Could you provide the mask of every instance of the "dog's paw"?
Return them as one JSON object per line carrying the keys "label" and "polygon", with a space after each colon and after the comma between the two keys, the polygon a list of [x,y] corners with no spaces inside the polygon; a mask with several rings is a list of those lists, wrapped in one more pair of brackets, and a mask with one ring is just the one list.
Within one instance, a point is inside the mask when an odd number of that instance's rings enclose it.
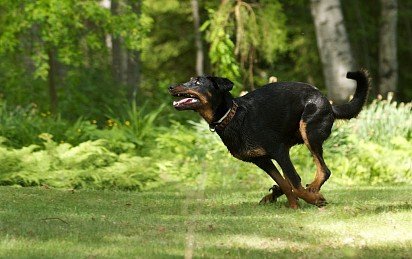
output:
{"label": "dog's paw", "polygon": [[327,204],[326,200],[321,193],[317,192],[311,192],[307,189],[309,188],[303,189],[303,188],[299,190],[294,189],[294,190],[298,196],[299,197],[306,201],[307,203],[312,204],[316,206],[321,207],[325,206]]}
{"label": "dog's paw", "polygon": [[269,194],[265,196],[260,200],[259,204],[263,205],[264,204],[273,203],[277,201],[277,197],[272,193]]}
{"label": "dog's paw", "polygon": [[278,185],[273,185],[270,189],[269,187],[269,191],[272,191],[273,195],[275,195],[275,197],[279,197],[284,194],[283,193],[283,192]]}
{"label": "dog's paw", "polygon": [[314,204],[315,205],[320,208],[326,206],[328,203],[325,198],[324,198],[322,194],[318,193],[316,200]]}

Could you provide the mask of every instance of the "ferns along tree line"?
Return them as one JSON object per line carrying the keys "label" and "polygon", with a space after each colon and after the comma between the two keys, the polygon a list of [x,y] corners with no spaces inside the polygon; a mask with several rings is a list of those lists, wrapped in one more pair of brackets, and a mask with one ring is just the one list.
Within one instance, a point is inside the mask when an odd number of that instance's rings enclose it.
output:
{"label": "ferns along tree line", "polygon": [[64,119],[74,120],[80,116],[91,119],[104,119],[108,111],[120,112],[125,104],[135,102],[139,105],[148,102],[150,107],[156,107],[165,102],[169,102],[166,89],[170,83],[182,81],[197,74],[214,74],[228,77],[236,83],[235,93],[245,90],[252,90],[268,82],[269,77],[274,76],[281,81],[301,81],[313,84],[325,91],[334,102],[342,102],[348,99],[354,85],[347,85],[344,75],[345,71],[362,67],[367,68],[374,79],[372,97],[393,92],[398,100],[407,101],[411,100],[412,62],[412,2],[407,0],[382,0],[378,1],[334,0],[289,1],[285,0],[224,0],[220,1],[202,0],[181,1],[177,0],[98,0],[88,1],[66,0],[6,0],[0,2],[0,87],[1,101],[12,107],[34,104],[42,111],[61,115]]}

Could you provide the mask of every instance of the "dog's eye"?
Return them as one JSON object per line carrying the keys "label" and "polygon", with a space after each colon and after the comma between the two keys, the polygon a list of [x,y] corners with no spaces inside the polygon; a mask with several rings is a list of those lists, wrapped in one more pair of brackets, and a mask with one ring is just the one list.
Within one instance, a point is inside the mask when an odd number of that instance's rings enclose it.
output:
{"label": "dog's eye", "polygon": [[200,85],[201,83],[198,81],[195,82],[196,85]]}

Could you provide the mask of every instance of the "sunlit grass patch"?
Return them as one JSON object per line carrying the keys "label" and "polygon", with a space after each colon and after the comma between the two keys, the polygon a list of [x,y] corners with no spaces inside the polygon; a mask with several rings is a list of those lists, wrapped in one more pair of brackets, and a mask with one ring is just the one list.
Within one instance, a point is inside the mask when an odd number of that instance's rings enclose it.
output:
{"label": "sunlit grass patch", "polygon": [[316,258],[354,257],[377,258],[407,258],[412,248],[412,205],[409,201],[412,185],[388,187],[353,187],[326,189],[324,193],[330,204],[322,209],[301,202],[299,210],[292,210],[286,207],[286,199],[282,197],[277,203],[263,206],[258,205],[259,200],[268,190],[230,189],[173,189],[148,192],[84,191],[60,190],[41,188],[23,188],[1,187],[2,199],[0,206],[0,258],[16,258],[39,257],[46,258],[125,257],[161,258],[190,256],[214,258],[289,258],[293,257]]}

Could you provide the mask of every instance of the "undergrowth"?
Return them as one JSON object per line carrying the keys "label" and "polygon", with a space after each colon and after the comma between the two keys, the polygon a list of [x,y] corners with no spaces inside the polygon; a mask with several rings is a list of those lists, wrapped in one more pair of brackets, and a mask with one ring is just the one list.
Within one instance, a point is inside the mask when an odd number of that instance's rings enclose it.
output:
{"label": "undergrowth", "polygon": [[[96,122],[79,119],[74,124],[46,114],[39,114],[34,106],[9,110],[3,103],[0,108],[0,165],[0,185],[38,186],[43,185],[64,188],[116,189],[133,190],[142,190],[167,184],[178,184],[231,187],[236,186],[270,184],[268,177],[255,166],[237,160],[231,156],[216,134],[209,132],[207,123],[190,121],[185,124],[173,120],[168,126],[159,125],[158,120],[163,107],[150,112],[132,105],[122,118],[116,119],[110,115],[103,126],[98,127]],[[412,126],[411,103],[399,104],[386,100],[376,100],[363,110],[358,118],[345,122],[337,121],[330,137],[324,145],[326,162],[332,172],[331,183],[349,185],[354,184],[411,183],[412,175]],[[297,170],[305,180],[311,180],[315,167],[309,152],[304,146],[297,146],[292,149],[291,155]]]}

